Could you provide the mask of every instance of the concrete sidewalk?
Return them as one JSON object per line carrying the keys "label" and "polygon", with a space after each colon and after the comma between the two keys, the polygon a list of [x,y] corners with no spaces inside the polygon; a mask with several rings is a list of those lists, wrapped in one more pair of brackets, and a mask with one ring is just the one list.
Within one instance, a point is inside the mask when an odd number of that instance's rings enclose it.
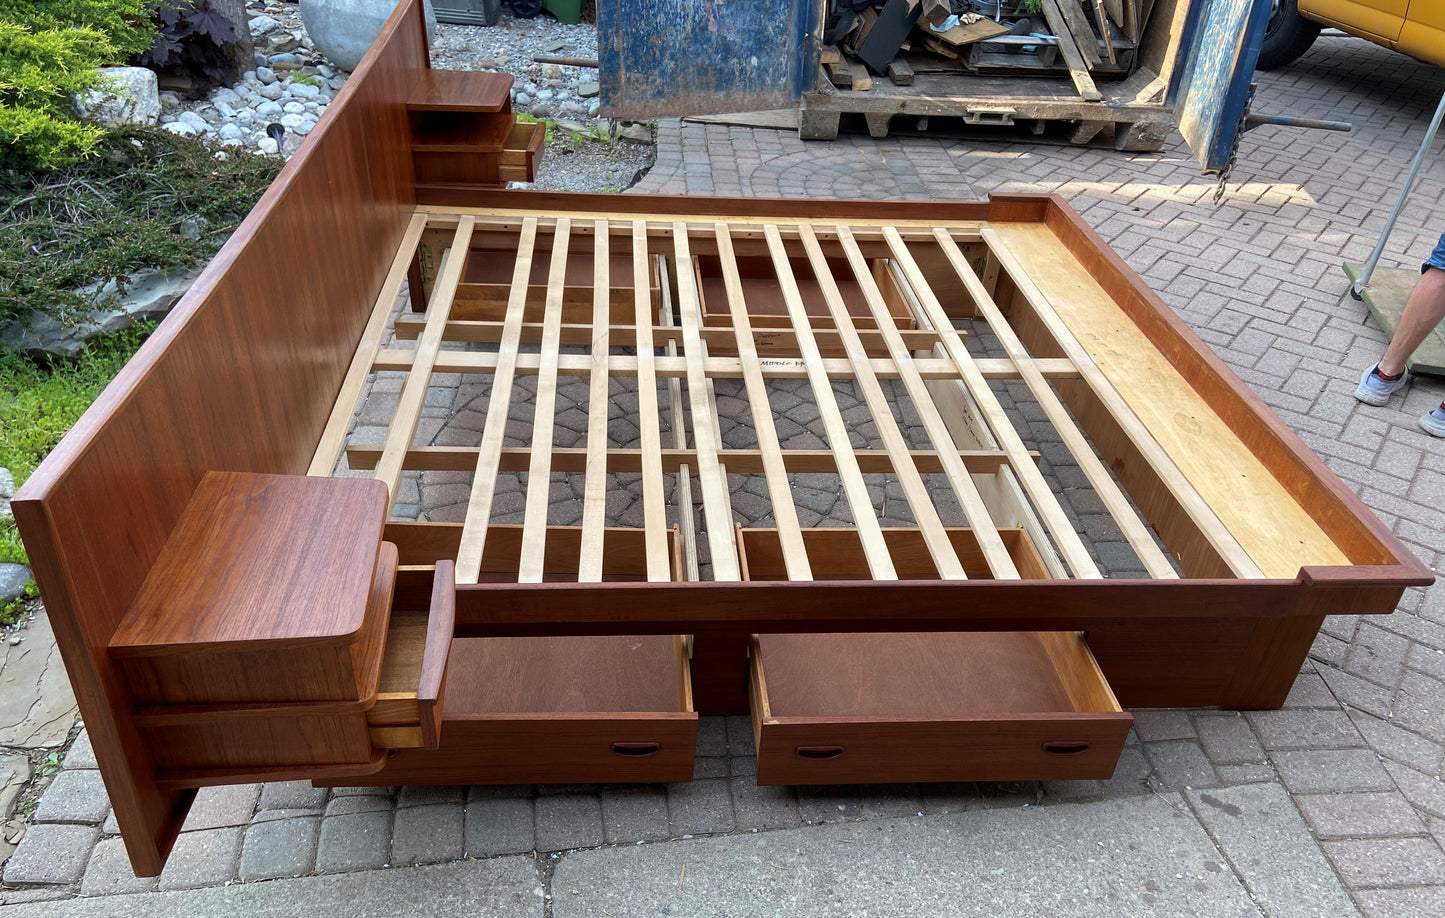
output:
{"label": "concrete sidewalk", "polygon": [[[1445,750],[1445,586],[1411,591],[1393,616],[1331,618],[1284,709],[1270,712],[1142,711],[1113,781],[821,788],[758,788],[747,718],[703,718],[694,782],[663,787],[315,789],[303,783],[206,790],[160,882],[131,878],[88,747],[80,741],[38,807],[26,838],[5,868],[3,902],[142,892],[141,896],[4,909],[4,914],[382,914],[420,905],[440,914],[664,915],[866,914],[1353,916],[1420,918],[1445,914],[1445,786],[1438,780]],[[1445,548],[1445,444],[1417,430],[1414,419],[1445,395],[1440,379],[1417,381],[1403,401],[1373,410],[1352,399],[1359,372],[1381,353],[1385,339],[1347,295],[1340,262],[1367,257],[1445,82],[1442,72],[1360,41],[1327,38],[1289,71],[1261,75],[1256,110],[1354,122],[1351,135],[1264,128],[1247,136],[1223,207],[1210,204],[1214,188],[1177,138],[1160,154],[1136,155],[1052,145],[856,135],[807,145],[790,133],[667,122],[661,128],[658,163],[638,192],[978,199],[994,191],[1058,191],[1429,565],[1439,568]],[[1386,253],[1386,264],[1418,264],[1445,225],[1445,165],[1432,157]],[[422,423],[438,430],[476,394],[460,381],[439,380]],[[417,513],[442,513],[460,483],[435,477],[414,484]]]}

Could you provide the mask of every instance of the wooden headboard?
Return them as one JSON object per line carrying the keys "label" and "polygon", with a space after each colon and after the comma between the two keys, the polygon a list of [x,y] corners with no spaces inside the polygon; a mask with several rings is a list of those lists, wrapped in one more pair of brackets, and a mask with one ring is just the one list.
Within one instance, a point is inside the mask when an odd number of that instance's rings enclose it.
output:
{"label": "wooden headboard", "polygon": [[130,720],[130,693],[105,648],[200,479],[209,470],[304,474],[389,263],[415,205],[405,97],[411,79],[430,62],[419,0],[402,0],[365,59],[305,143],[186,296],[15,497],[14,511],[136,872],[158,875],[195,792],[162,792],[153,785],[153,761]]}

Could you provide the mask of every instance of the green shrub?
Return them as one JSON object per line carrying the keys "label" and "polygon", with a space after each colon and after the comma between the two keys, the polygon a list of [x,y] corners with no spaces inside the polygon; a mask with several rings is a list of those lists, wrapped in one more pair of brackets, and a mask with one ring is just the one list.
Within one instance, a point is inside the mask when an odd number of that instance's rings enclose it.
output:
{"label": "green shrub", "polygon": [[56,169],[92,152],[102,131],[75,121],[72,97],[96,86],[100,80],[94,68],[119,63],[150,46],[155,37],[145,0],[0,0],[0,169]]}

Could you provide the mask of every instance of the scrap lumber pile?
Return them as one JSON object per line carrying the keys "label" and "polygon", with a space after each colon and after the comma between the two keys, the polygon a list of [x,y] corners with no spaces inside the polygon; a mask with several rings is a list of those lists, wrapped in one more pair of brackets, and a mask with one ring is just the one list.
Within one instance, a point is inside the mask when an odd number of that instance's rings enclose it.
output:
{"label": "scrap lumber pile", "polygon": [[1131,74],[1135,66],[1136,50],[1154,0],[873,0],[833,0],[821,60],[834,86],[855,92],[871,90],[874,76],[887,76],[895,85],[911,85],[917,73],[962,73],[988,76],[1069,77],[1084,101],[1102,100],[1094,76],[1119,79]]}

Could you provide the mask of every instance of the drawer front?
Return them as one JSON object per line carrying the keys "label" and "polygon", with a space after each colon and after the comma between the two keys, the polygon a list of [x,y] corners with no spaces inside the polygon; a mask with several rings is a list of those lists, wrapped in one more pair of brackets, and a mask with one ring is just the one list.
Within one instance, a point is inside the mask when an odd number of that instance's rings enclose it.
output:
{"label": "drawer front", "polygon": [[359,713],[314,716],[246,717],[182,724],[143,727],[142,731],[159,767],[171,769],[214,769],[279,767],[301,765],[336,765],[367,762],[373,755],[365,718]]}
{"label": "drawer front", "polygon": [[1107,779],[1112,776],[1132,720],[1128,714],[1052,714],[943,718],[854,718],[831,720],[800,718],[760,718],[755,703],[754,710],[759,785],[1026,780]]}
{"label": "drawer front", "polygon": [[612,714],[593,717],[529,715],[450,715],[445,718],[440,749],[401,749],[389,758],[385,769],[358,782],[367,785],[441,784],[628,783],[682,782],[692,780],[697,728],[695,713],[669,714]]}

